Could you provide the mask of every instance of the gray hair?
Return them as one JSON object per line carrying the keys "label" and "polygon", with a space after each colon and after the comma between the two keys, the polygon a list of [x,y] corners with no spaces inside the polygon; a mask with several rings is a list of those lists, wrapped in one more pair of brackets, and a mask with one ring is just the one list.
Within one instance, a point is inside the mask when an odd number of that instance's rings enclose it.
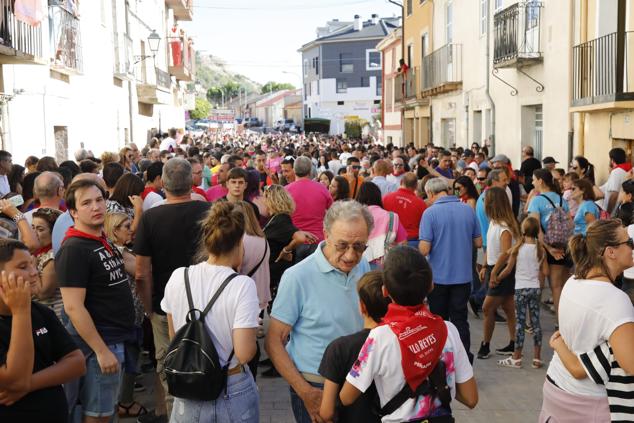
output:
{"label": "gray hair", "polygon": [[191,190],[193,182],[192,179],[192,166],[187,160],[179,158],[172,158],[164,165],[162,173],[162,178],[164,190],[175,196],[182,196],[188,194]]}
{"label": "gray hair", "polygon": [[45,171],[36,177],[34,181],[34,195],[40,199],[44,199],[55,198],[59,193],[59,189],[63,186],[63,182],[61,178],[55,173],[49,171]]}
{"label": "gray hair", "polygon": [[499,181],[501,175],[507,173],[502,169],[494,169],[489,172],[487,179],[487,183],[490,187],[492,185],[493,181]]}
{"label": "gray hair", "polygon": [[76,162],[80,162],[90,157],[90,153],[85,149],[83,148],[79,148],[81,149],[76,150],[74,154],[75,160]]}
{"label": "gray hair", "polygon": [[303,156],[299,156],[295,161],[293,167],[295,173],[297,177],[304,177],[310,175],[312,168],[312,162],[310,158]]}
{"label": "gray hair", "polygon": [[324,232],[329,234],[335,222],[340,221],[348,222],[360,219],[364,220],[368,229],[368,235],[370,234],[374,226],[374,221],[372,215],[366,206],[354,200],[349,200],[347,201],[336,201],[328,210],[324,218]]}
{"label": "gray hair", "polygon": [[449,186],[447,182],[444,178],[433,178],[429,179],[425,185],[425,191],[433,195],[443,192],[449,193]]}
{"label": "gray hair", "polygon": [[231,157],[231,155],[230,154],[226,154],[221,156],[220,163],[223,164],[228,163],[228,162]]}

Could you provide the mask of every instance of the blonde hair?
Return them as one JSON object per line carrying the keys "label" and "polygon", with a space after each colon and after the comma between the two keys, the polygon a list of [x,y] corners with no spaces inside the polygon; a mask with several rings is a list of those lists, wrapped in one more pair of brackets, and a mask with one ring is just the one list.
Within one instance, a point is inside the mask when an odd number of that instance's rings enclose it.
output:
{"label": "blonde hair", "polygon": [[526,243],[527,239],[534,239],[536,246],[538,262],[541,264],[546,256],[545,249],[543,245],[543,242],[538,239],[540,227],[540,222],[535,218],[529,216],[522,221],[521,230],[522,235],[518,243],[513,246],[509,252],[510,255],[516,258],[522,246]]}
{"label": "blonde hair", "polygon": [[278,214],[286,214],[291,215],[295,210],[295,203],[293,199],[284,188],[282,185],[271,185],[264,189],[264,196],[265,202],[271,216]]}
{"label": "blonde hair", "polygon": [[101,154],[101,158],[102,162],[101,164],[102,168],[106,166],[109,163],[115,162],[119,162],[119,156],[118,154],[114,152],[110,152],[106,151]]}
{"label": "blonde hair", "polygon": [[245,232],[247,235],[260,237],[264,238],[265,234],[260,226],[254,211],[252,205],[244,201],[239,201],[234,203],[235,209],[243,213],[244,217],[245,225]]}
{"label": "blonde hair", "polygon": [[520,238],[520,232],[518,223],[514,215],[505,190],[498,187],[492,187],[487,190],[484,201],[485,205],[485,212],[489,219],[505,226],[509,229],[514,239]]}
{"label": "blonde hair", "polygon": [[114,243],[118,245],[118,241],[115,234],[116,229],[122,225],[126,220],[131,220],[129,216],[126,213],[117,212],[113,213],[107,213],[105,218],[104,225],[104,231],[108,239]]}

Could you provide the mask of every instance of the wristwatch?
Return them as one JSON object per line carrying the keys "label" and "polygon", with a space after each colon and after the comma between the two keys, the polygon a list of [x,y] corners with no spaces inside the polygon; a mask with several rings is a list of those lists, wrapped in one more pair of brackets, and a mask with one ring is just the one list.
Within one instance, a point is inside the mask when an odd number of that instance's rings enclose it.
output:
{"label": "wristwatch", "polygon": [[24,220],[26,219],[23,213],[18,213],[17,214],[13,216],[12,220],[17,224],[20,220]]}

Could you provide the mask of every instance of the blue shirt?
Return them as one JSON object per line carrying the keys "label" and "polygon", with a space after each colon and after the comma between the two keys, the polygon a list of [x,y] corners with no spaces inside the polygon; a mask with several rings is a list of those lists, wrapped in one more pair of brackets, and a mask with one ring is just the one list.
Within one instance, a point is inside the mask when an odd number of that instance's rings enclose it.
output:
{"label": "blue shirt", "polygon": [[363,327],[363,320],[359,310],[359,300],[357,292],[357,281],[371,269],[366,259],[362,257],[358,265],[347,274],[333,267],[326,259],[322,250],[324,243],[323,241],[312,255],[285,271],[281,279],[271,314],[273,318],[291,326],[290,341],[285,346],[298,371],[318,375],[318,368],[326,348],[334,339],[360,331]]}
{"label": "blue shirt", "polygon": [[58,217],[58,218],[55,222],[52,233],[52,248],[55,255],[59,250],[63,240],[67,231],[74,223],[73,219],[70,215],[69,211],[66,211]]}
{"label": "blue shirt", "polygon": [[438,166],[434,170],[446,178],[450,179],[454,179],[453,171],[450,169],[443,169]]}
{"label": "blue shirt", "polygon": [[477,219],[482,236],[483,248],[486,248],[486,241],[489,225],[489,220],[487,215],[486,215],[484,202],[485,196],[487,191],[485,189],[480,195],[476,203],[475,211]]}
{"label": "blue shirt", "polygon": [[567,201],[563,201],[560,195],[554,192],[547,192],[545,193],[534,197],[529,204],[528,209],[528,213],[538,213],[540,217],[540,222],[543,231],[547,231],[547,224],[551,214],[554,209],[550,202],[542,196],[546,195],[556,207],[561,206],[567,212],[569,212],[569,207]]}
{"label": "blue shirt", "polygon": [[585,215],[589,213],[595,216],[597,220],[600,218],[600,212],[598,207],[593,201],[589,200],[584,200],[579,206],[577,212],[574,217],[574,233],[579,234],[586,235],[587,225],[585,219]]}
{"label": "blue shirt", "polygon": [[482,236],[473,209],[468,205],[460,202],[457,197],[448,195],[439,199],[424,212],[420,225],[419,234],[419,239],[431,243],[431,248],[428,258],[433,274],[434,283],[442,285],[449,285],[469,283],[472,281],[472,262],[473,240]]}
{"label": "blue shirt", "polygon": [[396,191],[400,187],[394,183],[389,181],[383,176],[376,176],[371,179],[371,182],[378,186],[381,192],[381,196],[383,197],[391,193]]}

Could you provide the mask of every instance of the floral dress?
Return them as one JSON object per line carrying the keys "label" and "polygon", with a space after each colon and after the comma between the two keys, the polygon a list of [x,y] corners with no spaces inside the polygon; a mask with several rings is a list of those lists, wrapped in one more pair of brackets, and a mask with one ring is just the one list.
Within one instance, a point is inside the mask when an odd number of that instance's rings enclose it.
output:
{"label": "floral dress", "polygon": [[[63,307],[63,303],[60,289],[56,286],[54,293],[49,297],[45,299],[37,299],[37,302],[46,306],[53,310],[59,320],[61,321]],[[54,260],[54,250],[49,249],[41,253],[36,253],[36,266],[41,280],[44,269],[50,262]]]}

